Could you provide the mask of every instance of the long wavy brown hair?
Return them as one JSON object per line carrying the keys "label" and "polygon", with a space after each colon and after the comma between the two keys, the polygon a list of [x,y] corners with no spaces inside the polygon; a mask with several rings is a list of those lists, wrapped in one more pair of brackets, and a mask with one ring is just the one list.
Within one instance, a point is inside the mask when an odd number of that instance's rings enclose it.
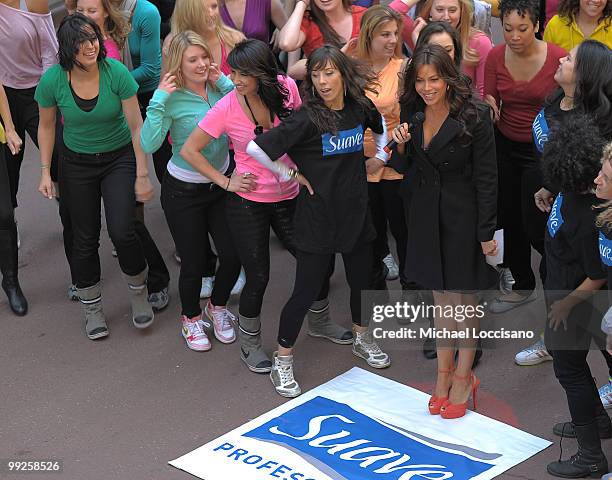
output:
{"label": "long wavy brown hair", "polygon": [[[560,0],[558,10],[558,15],[567,21],[567,26],[571,25],[573,21],[577,21],[577,16],[580,10],[580,0]],[[612,3],[608,0],[602,12],[602,16],[598,19],[598,23],[604,22],[604,28],[606,32],[612,23]]]}
{"label": "long wavy brown hair", "polygon": [[320,132],[331,132],[336,133],[338,129],[337,123],[339,119],[339,113],[327,107],[322,99],[316,92],[312,79],[313,71],[321,70],[331,63],[340,73],[344,84],[345,98],[354,102],[366,112],[371,108],[371,102],[365,95],[366,90],[376,93],[376,77],[367,65],[347,56],[336,47],[331,45],[324,45],[313,52],[307,61],[307,74],[302,86],[304,101],[304,106],[307,110],[310,118]]}
{"label": "long wavy brown hair", "polygon": [[[345,42],[330,25],[325,14],[316,4],[315,0],[310,1],[310,9],[309,13],[310,17],[320,30],[325,43],[341,48]],[[341,0],[343,9],[350,14],[352,1],[351,0]]]}
{"label": "long wavy brown hair", "polygon": [[415,87],[419,69],[426,65],[431,65],[436,69],[439,75],[447,83],[446,99],[451,117],[460,122],[463,126],[462,136],[469,142],[472,138],[467,125],[473,125],[478,122],[478,105],[483,103],[474,99],[469,77],[462,73],[444,48],[435,44],[425,44],[417,48],[407,69],[403,81],[404,89],[400,97],[400,103],[403,108],[411,109],[422,100]]}

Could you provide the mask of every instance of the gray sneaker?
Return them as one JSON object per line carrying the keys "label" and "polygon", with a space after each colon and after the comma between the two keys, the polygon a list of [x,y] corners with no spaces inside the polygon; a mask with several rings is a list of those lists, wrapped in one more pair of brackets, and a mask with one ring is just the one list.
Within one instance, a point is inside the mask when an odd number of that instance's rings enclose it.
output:
{"label": "gray sneaker", "polygon": [[519,300],[505,300],[500,297],[495,299],[488,304],[488,308],[490,312],[495,314],[504,313],[508,311],[531,302],[537,299],[537,294],[535,290],[530,294],[524,297]]}
{"label": "gray sneaker", "polygon": [[395,261],[395,259],[390,252],[386,257],[384,257],[383,261],[386,266],[388,270],[386,276],[386,280],[390,281],[395,280],[399,277],[399,267]]}
{"label": "gray sneaker", "polygon": [[298,397],[301,393],[301,389],[294,377],[293,370],[293,356],[279,356],[278,352],[274,352],[272,369],[270,373],[270,379],[276,390],[281,396],[291,398]]}
{"label": "gray sneaker", "polygon": [[238,333],[240,344],[240,358],[252,372],[259,373],[267,373],[271,371],[272,367],[272,363],[262,347],[261,332],[261,326],[260,317],[249,318],[239,315],[239,329]]}
{"label": "gray sneaker", "polygon": [[382,351],[373,338],[371,332],[367,331],[362,333],[355,331],[352,350],[354,355],[364,359],[371,367],[380,369],[388,367],[391,363],[389,355]]}
{"label": "gray sneaker", "polygon": [[148,295],[148,301],[154,311],[160,311],[164,309],[168,306],[169,300],[168,287],[166,287],[159,292],[155,292]]}

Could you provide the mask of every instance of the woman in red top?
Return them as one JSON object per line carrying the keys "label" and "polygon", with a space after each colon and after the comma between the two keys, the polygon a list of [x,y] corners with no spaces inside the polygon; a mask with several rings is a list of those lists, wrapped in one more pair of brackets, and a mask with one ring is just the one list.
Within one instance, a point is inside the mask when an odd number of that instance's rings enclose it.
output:
{"label": "woman in red top", "polygon": [[490,304],[490,310],[494,313],[501,313],[533,300],[536,281],[531,265],[531,245],[542,254],[546,216],[535,207],[533,200],[534,194],[542,184],[541,175],[532,140],[532,122],[550,93],[556,88],[554,76],[560,60],[567,53],[558,46],[536,39],[535,35],[538,30],[539,0],[502,0],[500,7],[506,45],[497,45],[488,55],[485,71],[485,98],[495,112],[499,187],[499,225],[504,228],[505,254],[505,265],[510,269],[515,280],[512,292],[503,294]]}
{"label": "woman in red top", "polygon": [[[345,51],[350,40],[357,38],[359,34],[361,18],[366,9],[352,4],[350,0],[328,0],[324,2],[320,0],[298,0],[292,13],[284,27],[280,30],[279,45],[283,51],[291,52],[301,48],[307,59],[314,50],[326,44],[330,44],[340,48],[346,45]],[[289,75],[296,79],[304,79],[306,70],[305,65],[305,59],[288,68]]]}

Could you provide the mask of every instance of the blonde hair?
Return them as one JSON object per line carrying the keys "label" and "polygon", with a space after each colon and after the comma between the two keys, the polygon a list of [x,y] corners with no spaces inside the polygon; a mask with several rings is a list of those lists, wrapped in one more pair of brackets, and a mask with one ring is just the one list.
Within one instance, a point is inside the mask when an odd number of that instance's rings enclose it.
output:
{"label": "blonde hair", "polygon": [[[181,68],[183,56],[186,49],[190,46],[198,46],[202,48],[209,59],[212,59],[211,51],[200,35],[192,31],[188,30],[178,34],[173,37],[169,46],[167,59],[168,65],[168,72],[172,73],[175,77],[175,83],[177,87],[182,88],[184,87],[184,80]],[[213,82],[207,81],[210,87],[217,89]]]}
{"label": "blonde hair", "polygon": [[357,47],[357,57],[365,61],[369,60],[371,53],[371,46],[372,40],[377,32],[388,22],[396,22],[398,30],[397,33],[399,37],[396,45],[394,55],[395,58],[403,58],[401,34],[403,25],[403,20],[400,14],[394,10],[386,6],[380,5],[376,5],[369,8],[363,15],[361,21]]}
{"label": "blonde hair", "polygon": [[[459,5],[460,11],[460,20],[457,28],[463,48],[463,56],[462,60],[469,65],[477,65],[480,60],[478,52],[476,50],[469,47],[469,43],[470,39],[478,30],[472,27],[473,12],[474,12],[471,0],[456,0]],[[420,13],[423,18],[429,19],[434,0],[426,0]]]}
{"label": "blonde hair", "polygon": [[[121,51],[125,45],[126,40],[130,32],[131,27],[123,12],[119,8],[117,5],[110,0],[100,0],[102,7],[107,12],[107,17],[104,23],[104,30],[102,33],[113,40],[117,45],[118,49]],[[68,0],[64,3],[74,5],[75,10],[78,5],[78,0]]]}
{"label": "blonde hair", "polygon": [[[609,201],[597,207],[603,211],[597,216],[596,225],[601,228],[604,228],[608,230],[612,230],[612,201]],[[612,141],[604,147],[602,159],[602,166],[606,161],[612,165]]]}
{"label": "blonde hair", "polygon": [[[210,19],[203,5],[203,0],[177,0],[174,9],[171,19],[171,33],[175,35],[189,30],[200,33],[208,29],[208,23]],[[224,45],[228,47],[228,50],[232,50],[237,43],[245,37],[241,32],[223,24],[218,14],[215,19],[215,24],[214,28],[217,36]]]}

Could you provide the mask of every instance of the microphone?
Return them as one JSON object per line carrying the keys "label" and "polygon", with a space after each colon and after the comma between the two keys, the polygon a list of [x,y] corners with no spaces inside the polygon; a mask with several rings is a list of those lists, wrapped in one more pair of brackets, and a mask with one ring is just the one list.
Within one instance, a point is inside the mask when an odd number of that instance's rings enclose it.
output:
{"label": "microphone", "polygon": [[[416,112],[413,116],[409,125],[409,133],[413,132],[414,127],[423,123],[425,119],[425,116],[423,112]],[[384,148],[384,151],[388,154],[390,154],[392,150],[398,143],[393,139],[391,139]]]}

